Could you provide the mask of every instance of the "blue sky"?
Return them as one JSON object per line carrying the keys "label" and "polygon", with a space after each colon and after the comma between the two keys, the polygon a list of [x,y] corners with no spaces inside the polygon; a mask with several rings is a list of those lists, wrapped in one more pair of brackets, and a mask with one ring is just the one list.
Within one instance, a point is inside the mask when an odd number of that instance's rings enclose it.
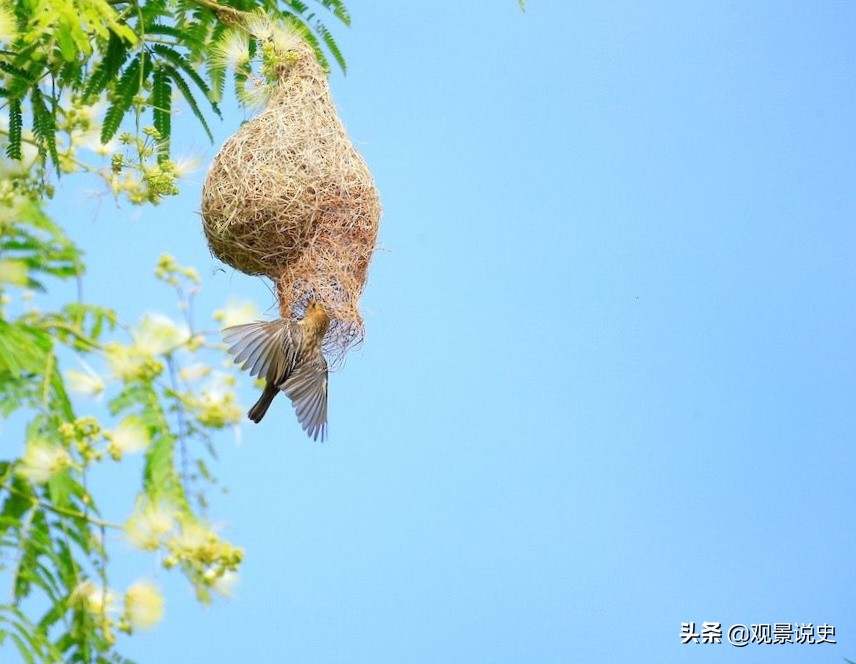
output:
{"label": "blue sky", "polygon": [[[329,443],[307,441],[286,402],[276,403],[260,426],[246,425],[240,446],[222,436],[216,472],[231,491],[214,502],[224,533],[247,550],[237,598],[200,608],[181,578],[157,572],[168,598],[166,622],[127,643],[126,653],[147,662],[455,663],[690,662],[811,663],[856,658],[854,444],[856,440],[856,5],[849,3],[530,2],[525,15],[507,0],[488,3],[350,3],[354,26],[335,30],[350,68],[330,78],[339,112],[376,178],[384,206],[379,251],[364,295],[367,341],[331,379]],[[171,306],[169,293],[147,276],[164,250],[200,270],[204,282],[197,312],[202,319],[230,297],[251,298],[265,311],[274,301],[264,281],[219,268],[205,247],[198,215],[203,170],[190,178],[180,197],[151,210],[92,203],[69,181],[54,211],[89,253],[86,296],[116,307],[127,320]],[[838,645],[680,645],[680,624],[685,622],[833,624]],[[179,121],[186,144],[207,162],[245,116],[232,109],[217,126],[213,146],[187,116]],[[248,406],[256,395],[244,376],[239,395]]]}

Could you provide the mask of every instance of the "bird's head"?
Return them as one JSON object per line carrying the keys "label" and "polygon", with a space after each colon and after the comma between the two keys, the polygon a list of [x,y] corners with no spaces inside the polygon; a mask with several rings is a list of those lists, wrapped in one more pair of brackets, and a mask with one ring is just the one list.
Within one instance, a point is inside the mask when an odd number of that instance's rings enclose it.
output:
{"label": "bird's head", "polygon": [[329,318],[324,308],[320,304],[313,300],[309,300],[306,307],[305,318],[310,320],[317,325],[321,326],[326,330],[327,325],[329,322]]}

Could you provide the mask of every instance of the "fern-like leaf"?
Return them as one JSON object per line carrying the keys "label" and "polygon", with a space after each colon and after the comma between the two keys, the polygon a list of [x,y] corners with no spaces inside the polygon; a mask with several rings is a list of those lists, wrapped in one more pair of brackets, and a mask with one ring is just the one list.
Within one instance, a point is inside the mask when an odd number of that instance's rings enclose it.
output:
{"label": "fern-like leaf", "polygon": [[154,23],[145,27],[145,33],[148,35],[158,35],[169,36],[174,38],[183,45],[190,46],[198,45],[198,42],[192,39],[188,41],[189,32],[185,29],[170,25],[166,25],[158,23]]}
{"label": "fern-like leaf", "polygon": [[207,73],[211,84],[210,100],[214,103],[219,103],[223,98],[225,90],[226,74],[226,69],[222,66],[209,64]]}
{"label": "fern-like leaf", "polygon": [[174,67],[182,70],[194,83],[211,103],[212,108],[217,115],[221,118],[221,113],[215,101],[212,100],[212,94],[209,86],[190,63],[179,53],[173,49],[164,45],[158,44],[151,48],[156,53],[172,63]]}
{"label": "fern-like leaf", "polygon": [[146,58],[144,51],[134,58],[124,71],[113,90],[114,100],[105,115],[102,127],[101,138],[102,143],[107,143],[116,133],[126,112],[131,106],[135,97],[141,86],[141,74],[144,74],[143,65]]}
{"label": "fern-like leaf", "polygon": [[[207,55],[206,51],[208,46],[213,43],[211,33],[212,23],[207,20],[198,20],[189,22],[185,27],[184,38],[181,42],[182,45],[187,47],[194,58]],[[212,25],[216,26],[220,23],[215,21]]]}
{"label": "fern-like leaf", "polygon": [[337,63],[340,67],[343,73],[347,73],[347,65],[344,57],[331,33],[325,25],[319,21],[315,26],[315,30],[321,37],[324,43],[332,54]]}
{"label": "fern-like leaf", "polygon": [[[288,4],[292,10],[289,16],[293,26],[297,27],[306,38],[314,46],[318,60],[325,70],[329,72],[329,65],[326,56],[320,46],[319,37],[328,48],[342,71],[346,72],[347,66],[344,58],[332,34],[323,22],[316,18],[315,12],[311,12],[303,0],[288,0]],[[344,5],[340,2],[329,0],[316,0],[331,11],[347,24],[351,23],[347,11],[337,13],[336,6],[344,10]]]}
{"label": "fern-like leaf", "polygon": [[149,102],[153,110],[154,125],[161,137],[161,141],[158,147],[158,160],[163,161],[169,158],[171,129],[171,108],[172,88],[170,79],[166,74],[162,66],[154,66],[152,89]]}
{"label": "fern-like leaf", "polygon": [[83,70],[79,62],[72,61],[63,63],[56,78],[56,84],[59,89],[80,89],[83,78]]}
{"label": "fern-like leaf", "polygon": [[199,121],[211,141],[213,141],[213,136],[207,123],[197,103],[189,86],[177,69],[167,63],[162,63],[161,67],[184,97],[191,109],[193,113]]}
{"label": "fern-like leaf", "polygon": [[309,12],[308,6],[301,0],[287,0],[287,3],[294,13],[306,18],[310,18],[313,16],[305,17]]}
{"label": "fern-like leaf", "polygon": [[113,81],[127,59],[129,53],[122,39],[111,32],[107,47],[102,59],[90,76],[83,93],[83,97],[88,100],[102,93],[111,81]]}
{"label": "fern-like leaf", "polygon": [[[226,73],[226,69],[222,62],[217,63],[215,58],[207,57],[207,75],[210,82],[211,90],[209,97],[210,101],[217,103],[223,100],[225,91]],[[215,25],[210,37],[209,43],[216,44],[220,42],[228,27],[224,24],[220,23]]]}
{"label": "fern-like leaf", "polygon": [[329,72],[329,62],[325,55],[318,39],[313,32],[310,26],[299,16],[295,14],[288,14],[285,18],[285,23],[299,34],[313,47],[318,61],[324,71]]}
{"label": "fern-like leaf", "polygon": [[0,60],[0,70],[1,70],[15,77],[22,78],[31,83],[35,83],[35,78],[27,71],[11,64],[3,60]]}
{"label": "fern-like leaf", "polygon": [[43,158],[48,154],[57,169],[59,169],[59,159],[56,144],[56,119],[54,113],[48,109],[43,93],[38,87],[32,87],[30,99],[33,116],[33,130],[39,150]]}
{"label": "fern-like leaf", "polygon": [[9,101],[8,109],[9,107],[8,143],[6,149],[6,156],[14,160],[21,160],[22,117],[21,104],[20,99],[12,98]]}
{"label": "fern-like leaf", "polygon": [[340,19],[344,24],[350,26],[351,24],[351,17],[344,3],[340,0],[317,0],[320,4],[330,11],[333,15]]}

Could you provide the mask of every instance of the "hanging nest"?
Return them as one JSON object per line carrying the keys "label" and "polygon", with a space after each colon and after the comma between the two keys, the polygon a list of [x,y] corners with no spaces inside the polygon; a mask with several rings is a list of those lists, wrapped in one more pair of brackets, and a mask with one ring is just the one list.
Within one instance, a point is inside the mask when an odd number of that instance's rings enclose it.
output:
{"label": "hanging nest", "polygon": [[265,110],[245,125],[222,147],[209,170],[202,192],[202,222],[211,251],[218,259],[249,275],[266,275],[275,281],[282,317],[301,316],[310,298],[322,304],[332,321],[325,343],[327,351],[340,357],[362,338],[364,329],[358,306],[376,240],[381,207],[371,174],[350,141],[332,103],[325,73],[317,62],[313,48],[297,39],[277,64],[277,84]]}

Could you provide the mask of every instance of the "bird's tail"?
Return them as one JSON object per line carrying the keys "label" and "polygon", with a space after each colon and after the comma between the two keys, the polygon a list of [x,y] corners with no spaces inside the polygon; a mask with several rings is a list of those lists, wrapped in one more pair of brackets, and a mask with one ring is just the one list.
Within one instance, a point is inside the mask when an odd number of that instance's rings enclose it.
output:
{"label": "bird's tail", "polygon": [[268,382],[265,387],[258,401],[252,406],[248,412],[249,419],[255,423],[259,423],[266,413],[272,401],[279,391],[272,383]]}

